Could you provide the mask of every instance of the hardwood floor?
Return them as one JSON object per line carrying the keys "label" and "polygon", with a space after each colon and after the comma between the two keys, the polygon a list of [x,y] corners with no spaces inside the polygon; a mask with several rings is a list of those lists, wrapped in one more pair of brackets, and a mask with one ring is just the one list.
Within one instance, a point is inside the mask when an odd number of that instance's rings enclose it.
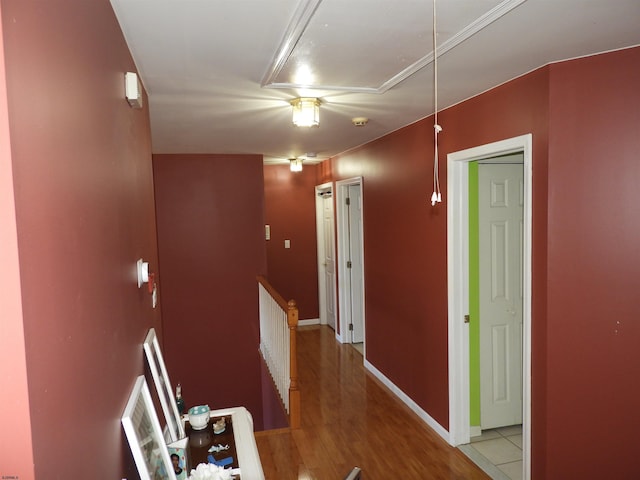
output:
{"label": "hardwood floor", "polygon": [[470,480],[490,478],[457,449],[451,447],[364,369],[362,356],[349,345],[341,345],[336,341],[332,330],[325,326],[299,327],[298,342],[298,358],[302,416],[300,429],[256,432],[256,440],[264,471],[267,480],[342,480],[354,466],[362,467],[362,480],[380,480],[389,478],[425,480],[430,479],[458,479]]}

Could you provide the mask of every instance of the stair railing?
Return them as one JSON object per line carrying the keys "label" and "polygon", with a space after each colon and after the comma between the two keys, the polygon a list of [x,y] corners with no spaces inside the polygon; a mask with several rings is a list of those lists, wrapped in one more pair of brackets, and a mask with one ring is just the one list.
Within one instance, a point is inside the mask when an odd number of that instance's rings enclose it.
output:
{"label": "stair railing", "polygon": [[269,283],[263,276],[258,276],[260,323],[260,350],[288,416],[290,428],[300,428],[300,392],[298,386],[296,332],[298,321],[298,309],[295,300],[286,301]]}

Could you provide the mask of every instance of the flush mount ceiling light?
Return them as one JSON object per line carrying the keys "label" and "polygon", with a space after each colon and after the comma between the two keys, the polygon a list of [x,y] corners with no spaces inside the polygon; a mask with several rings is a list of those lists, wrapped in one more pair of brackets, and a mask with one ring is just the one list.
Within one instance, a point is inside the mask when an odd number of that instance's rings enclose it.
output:
{"label": "flush mount ceiling light", "polygon": [[293,124],[299,127],[310,127],[319,125],[319,112],[320,100],[316,98],[297,98],[290,102],[293,108],[293,116],[292,118]]}
{"label": "flush mount ceiling light", "polygon": [[303,168],[303,159],[301,158],[291,158],[293,159],[289,159],[290,163],[290,171],[293,172],[301,172]]}

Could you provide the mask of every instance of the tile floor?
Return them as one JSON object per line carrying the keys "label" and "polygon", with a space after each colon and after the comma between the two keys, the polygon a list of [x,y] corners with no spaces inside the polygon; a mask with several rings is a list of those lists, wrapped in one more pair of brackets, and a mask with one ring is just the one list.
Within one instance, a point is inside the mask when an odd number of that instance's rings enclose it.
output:
{"label": "tile floor", "polygon": [[512,426],[483,431],[482,436],[472,437],[470,444],[459,446],[462,451],[495,480],[522,480],[522,425]]}

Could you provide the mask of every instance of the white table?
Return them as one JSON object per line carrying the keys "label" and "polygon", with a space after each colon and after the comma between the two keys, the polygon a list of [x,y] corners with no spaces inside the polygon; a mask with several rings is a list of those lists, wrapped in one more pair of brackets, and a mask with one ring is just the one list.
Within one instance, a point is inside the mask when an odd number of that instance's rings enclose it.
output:
{"label": "white table", "polygon": [[[231,420],[232,424],[238,463],[242,480],[263,480],[265,479],[257,447],[253,430],[253,420],[249,411],[244,407],[233,407],[231,408],[212,410],[210,413],[210,418],[227,416],[231,416]],[[183,418],[188,422],[188,417],[186,414]],[[191,467],[195,468],[196,464]]]}

